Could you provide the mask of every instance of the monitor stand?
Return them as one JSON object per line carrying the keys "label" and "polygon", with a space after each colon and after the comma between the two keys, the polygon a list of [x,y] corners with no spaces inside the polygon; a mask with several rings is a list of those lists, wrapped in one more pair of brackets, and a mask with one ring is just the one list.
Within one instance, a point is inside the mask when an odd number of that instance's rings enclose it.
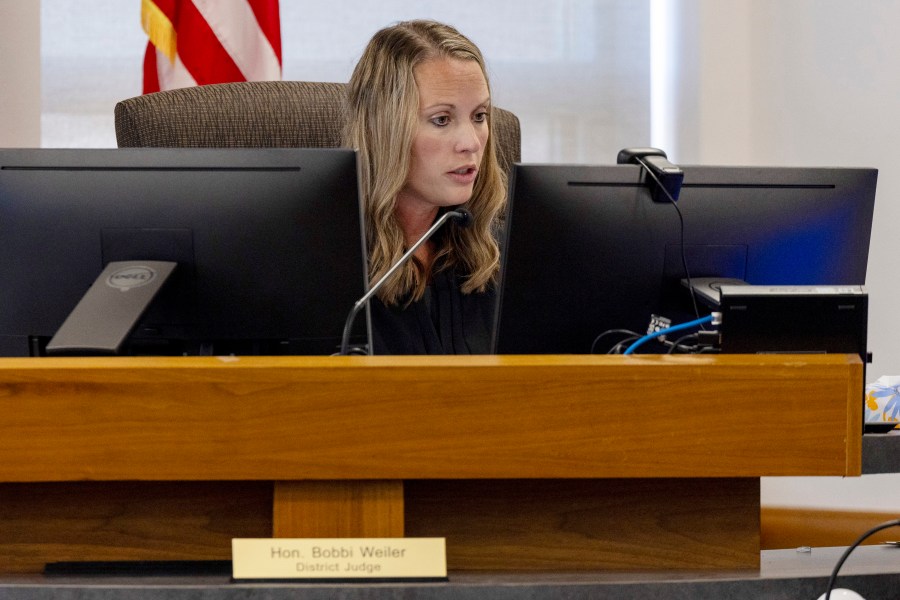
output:
{"label": "monitor stand", "polygon": [[178,263],[166,261],[119,261],[109,263],[70,314],[46,347],[47,354],[79,354],[102,355],[118,354],[123,343],[176,267]]}

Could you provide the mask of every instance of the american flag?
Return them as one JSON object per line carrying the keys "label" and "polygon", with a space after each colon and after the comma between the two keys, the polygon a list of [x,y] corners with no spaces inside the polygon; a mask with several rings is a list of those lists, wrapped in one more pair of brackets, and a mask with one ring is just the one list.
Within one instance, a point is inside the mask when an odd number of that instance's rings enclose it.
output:
{"label": "american flag", "polygon": [[142,25],[149,38],[144,60],[144,93],[189,86],[239,81],[270,80],[281,80],[281,42],[278,0],[142,0],[141,9]]}

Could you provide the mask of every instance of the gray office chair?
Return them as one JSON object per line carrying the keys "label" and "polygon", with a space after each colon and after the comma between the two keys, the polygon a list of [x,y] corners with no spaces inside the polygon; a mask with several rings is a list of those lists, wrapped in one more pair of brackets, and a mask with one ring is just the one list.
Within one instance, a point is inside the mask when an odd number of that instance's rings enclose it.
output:
{"label": "gray office chair", "polygon": [[[287,81],[267,81],[215,84],[164,91],[119,101],[115,107],[115,124],[118,147],[340,147],[344,119],[342,109],[346,83]],[[520,160],[521,140],[519,120],[513,113],[502,109],[493,108],[499,163],[509,172],[513,163]]]}

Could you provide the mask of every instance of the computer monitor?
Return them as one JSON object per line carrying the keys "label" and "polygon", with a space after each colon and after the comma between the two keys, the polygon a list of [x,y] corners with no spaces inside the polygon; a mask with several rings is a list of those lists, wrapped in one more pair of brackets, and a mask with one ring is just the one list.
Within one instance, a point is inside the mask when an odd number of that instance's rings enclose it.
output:
{"label": "computer monitor", "polygon": [[[866,168],[779,168],[684,166],[684,180],[677,204],[683,216],[683,238],[678,214],[671,202],[653,202],[651,184],[637,165],[585,166],[519,164],[514,169],[504,251],[503,285],[499,299],[495,347],[498,353],[588,353],[608,350],[616,335],[595,344],[599,335],[618,329],[647,334],[653,314],[677,323],[697,315],[684,283],[686,266],[691,278],[731,278],[755,285],[863,285],[865,281],[877,172]],[[709,308],[699,305],[700,312],[709,313]]]}
{"label": "computer monitor", "polygon": [[[331,354],[339,349],[345,316],[366,288],[355,151],[339,149],[143,149],[6,149],[0,150],[0,346],[0,356],[39,356],[107,265],[120,261],[170,261],[178,265],[117,352],[130,355],[233,354]],[[64,353],[91,354],[105,351],[76,344]],[[358,319],[354,341],[366,342],[365,319]]]}

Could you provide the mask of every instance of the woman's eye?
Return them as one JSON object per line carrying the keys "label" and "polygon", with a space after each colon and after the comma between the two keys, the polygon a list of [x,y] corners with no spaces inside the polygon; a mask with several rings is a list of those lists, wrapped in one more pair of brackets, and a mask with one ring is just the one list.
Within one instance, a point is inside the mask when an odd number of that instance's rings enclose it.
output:
{"label": "woman's eye", "polygon": [[487,121],[488,117],[488,112],[484,111],[485,112],[480,112],[475,114],[474,119],[475,122],[481,123]]}
{"label": "woman's eye", "polygon": [[433,117],[431,120],[432,123],[438,126],[446,126],[449,122],[449,117],[445,115],[441,116]]}

